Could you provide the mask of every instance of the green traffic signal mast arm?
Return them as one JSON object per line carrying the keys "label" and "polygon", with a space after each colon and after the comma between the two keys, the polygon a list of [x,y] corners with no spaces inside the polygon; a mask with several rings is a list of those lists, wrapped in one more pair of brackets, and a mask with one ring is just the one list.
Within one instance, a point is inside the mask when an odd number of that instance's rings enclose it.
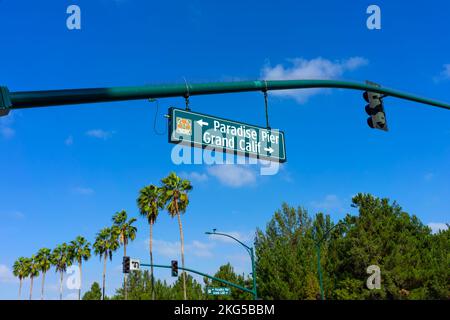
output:
{"label": "green traffic signal mast arm", "polygon": [[190,84],[158,85],[147,86],[82,89],[74,89],[43,91],[33,91],[11,92],[5,87],[0,87],[0,111],[6,112],[13,109],[66,105],[133,100],[174,97],[185,97],[197,95],[219,94],[256,91],[320,88],[333,88],[350,89],[375,92],[388,96],[404,99],[450,110],[450,104],[437,101],[382,87],[354,82],[327,80],[259,80],[255,81],[225,82]]}
{"label": "green traffic signal mast arm", "polygon": [[[184,267],[178,267],[178,269],[197,274],[208,278],[213,280],[233,287],[243,291],[246,292],[253,294],[253,290],[244,287],[226,280],[215,277],[199,271]],[[145,267],[149,267],[164,268],[170,269],[172,267],[171,266],[152,264],[154,265],[150,264],[141,263],[140,265]]]}

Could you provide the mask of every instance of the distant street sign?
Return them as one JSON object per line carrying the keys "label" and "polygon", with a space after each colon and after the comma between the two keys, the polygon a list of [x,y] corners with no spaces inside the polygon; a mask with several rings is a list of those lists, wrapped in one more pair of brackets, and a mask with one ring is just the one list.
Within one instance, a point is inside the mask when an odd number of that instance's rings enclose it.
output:
{"label": "distant street sign", "polygon": [[286,154],[284,133],[278,130],[265,128],[225,119],[175,108],[170,108],[169,113],[170,117],[169,122],[169,142],[208,149],[262,159],[280,162],[286,162]]}
{"label": "distant street sign", "polygon": [[207,294],[212,295],[230,295],[231,293],[231,289],[227,287],[207,287]]}
{"label": "distant street sign", "polygon": [[131,271],[136,270],[140,270],[140,260],[136,259],[130,259],[130,269]]}

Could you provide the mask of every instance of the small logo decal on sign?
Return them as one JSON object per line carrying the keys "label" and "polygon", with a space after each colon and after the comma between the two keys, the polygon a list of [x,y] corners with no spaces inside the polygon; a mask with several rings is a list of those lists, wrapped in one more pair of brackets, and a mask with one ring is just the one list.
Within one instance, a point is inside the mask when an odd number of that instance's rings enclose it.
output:
{"label": "small logo decal on sign", "polygon": [[176,132],[180,134],[187,135],[192,135],[192,122],[190,119],[180,118],[182,117],[177,117],[176,120]]}

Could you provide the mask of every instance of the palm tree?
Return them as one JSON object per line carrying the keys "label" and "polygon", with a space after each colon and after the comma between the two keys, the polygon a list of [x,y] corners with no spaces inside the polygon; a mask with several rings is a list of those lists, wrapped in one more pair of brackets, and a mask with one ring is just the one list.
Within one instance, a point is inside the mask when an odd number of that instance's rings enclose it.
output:
{"label": "palm tree", "polygon": [[[185,268],[184,259],[184,241],[182,225],[180,214],[185,212],[187,207],[189,203],[188,192],[192,190],[192,186],[190,181],[183,179],[179,177],[172,171],[167,177],[161,180],[162,184],[162,196],[163,202],[172,218],[177,216],[179,225],[181,246],[182,267]],[[186,275],[183,271],[183,283],[184,299],[187,300],[186,289]]]}
{"label": "palm tree", "polygon": [[91,244],[83,237],[79,235],[76,239],[70,242],[70,247],[69,249],[71,253],[71,257],[76,261],[78,262],[79,269],[80,285],[78,291],[78,299],[81,300],[82,268],[82,261],[86,261],[90,258],[91,254],[91,250],[90,248]]}
{"label": "palm tree", "polygon": [[95,254],[99,256],[101,260],[102,256],[104,258],[103,277],[102,298],[104,301],[105,295],[105,287],[106,265],[108,256],[111,261],[112,259],[112,255],[115,250],[119,247],[118,234],[113,228],[103,228],[97,235],[96,240],[93,246]]}
{"label": "palm tree", "polygon": [[[137,228],[132,224],[136,222],[136,218],[132,218],[127,221],[127,214],[125,210],[116,213],[112,218],[113,222],[113,227],[119,235],[119,242],[123,245],[124,249],[124,256],[126,256],[126,247],[130,239],[132,242],[136,237]],[[124,286],[125,300],[127,300],[126,275],[128,274],[124,274]]]}
{"label": "palm tree", "polygon": [[23,279],[28,277],[29,274],[27,265],[30,263],[26,260],[29,260],[29,258],[21,257],[14,262],[13,268],[13,272],[14,276],[18,277],[20,282],[19,289],[19,301],[21,298],[21,292],[23,281]]}
{"label": "palm tree", "polygon": [[153,239],[153,226],[158,216],[159,212],[164,206],[161,200],[161,189],[154,185],[150,185],[141,189],[137,200],[137,204],[141,215],[147,218],[150,228],[149,251],[150,255],[151,269],[152,291],[152,299],[154,300],[154,293],[153,286],[154,288],[153,257],[152,247]]}
{"label": "palm tree", "polygon": [[62,243],[64,244],[59,245],[53,250],[51,260],[52,264],[56,267],[56,272],[60,272],[60,300],[62,300],[63,290],[63,284],[64,272],[66,271],[67,267],[71,265],[72,264],[72,260],[71,253],[70,253],[68,245],[66,243]]}
{"label": "palm tree", "polygon": [[40,267],[35,255],[32,255],[31,259],[29,259],[28,267],[30,279],[30,295],[29,299],[32,300],[32,295],[34,278],[39,276],[39,271]]}
{"label": "palm tree", "polygon": [[45,299],[44,298],[44,292],[45,278],[46,272],[50,269],[51,265],[51,250],[47,248],[43,248],[38,251],[38,252],[36,256],[36,260],[39,266],[39,271],[42,272],[42,277],[41,296],[41,300]]}

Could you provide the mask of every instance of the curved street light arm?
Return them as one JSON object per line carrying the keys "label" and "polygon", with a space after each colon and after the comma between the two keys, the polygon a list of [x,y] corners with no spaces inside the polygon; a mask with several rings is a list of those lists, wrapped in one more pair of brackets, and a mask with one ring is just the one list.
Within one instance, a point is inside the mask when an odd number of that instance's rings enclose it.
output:
{"label": "curved street light arm", "polygon": [[332,230],[339,226],[346,225],[346,223],[341,221],[341,222],[338,223],[329,229],[325,231],[325,232],[322,237],[319,241],[314,241],[316,242],[316,246],[321,244],[321,243],[328,235]]}
{"label": "curved street light arm", "polygon": [[250,254],[252,249],[248,246],[236,238],[228,234],[217,232],[207,232],[207,234],[212,235],[221,235],[232,239],[239,243],[246,248]]}

